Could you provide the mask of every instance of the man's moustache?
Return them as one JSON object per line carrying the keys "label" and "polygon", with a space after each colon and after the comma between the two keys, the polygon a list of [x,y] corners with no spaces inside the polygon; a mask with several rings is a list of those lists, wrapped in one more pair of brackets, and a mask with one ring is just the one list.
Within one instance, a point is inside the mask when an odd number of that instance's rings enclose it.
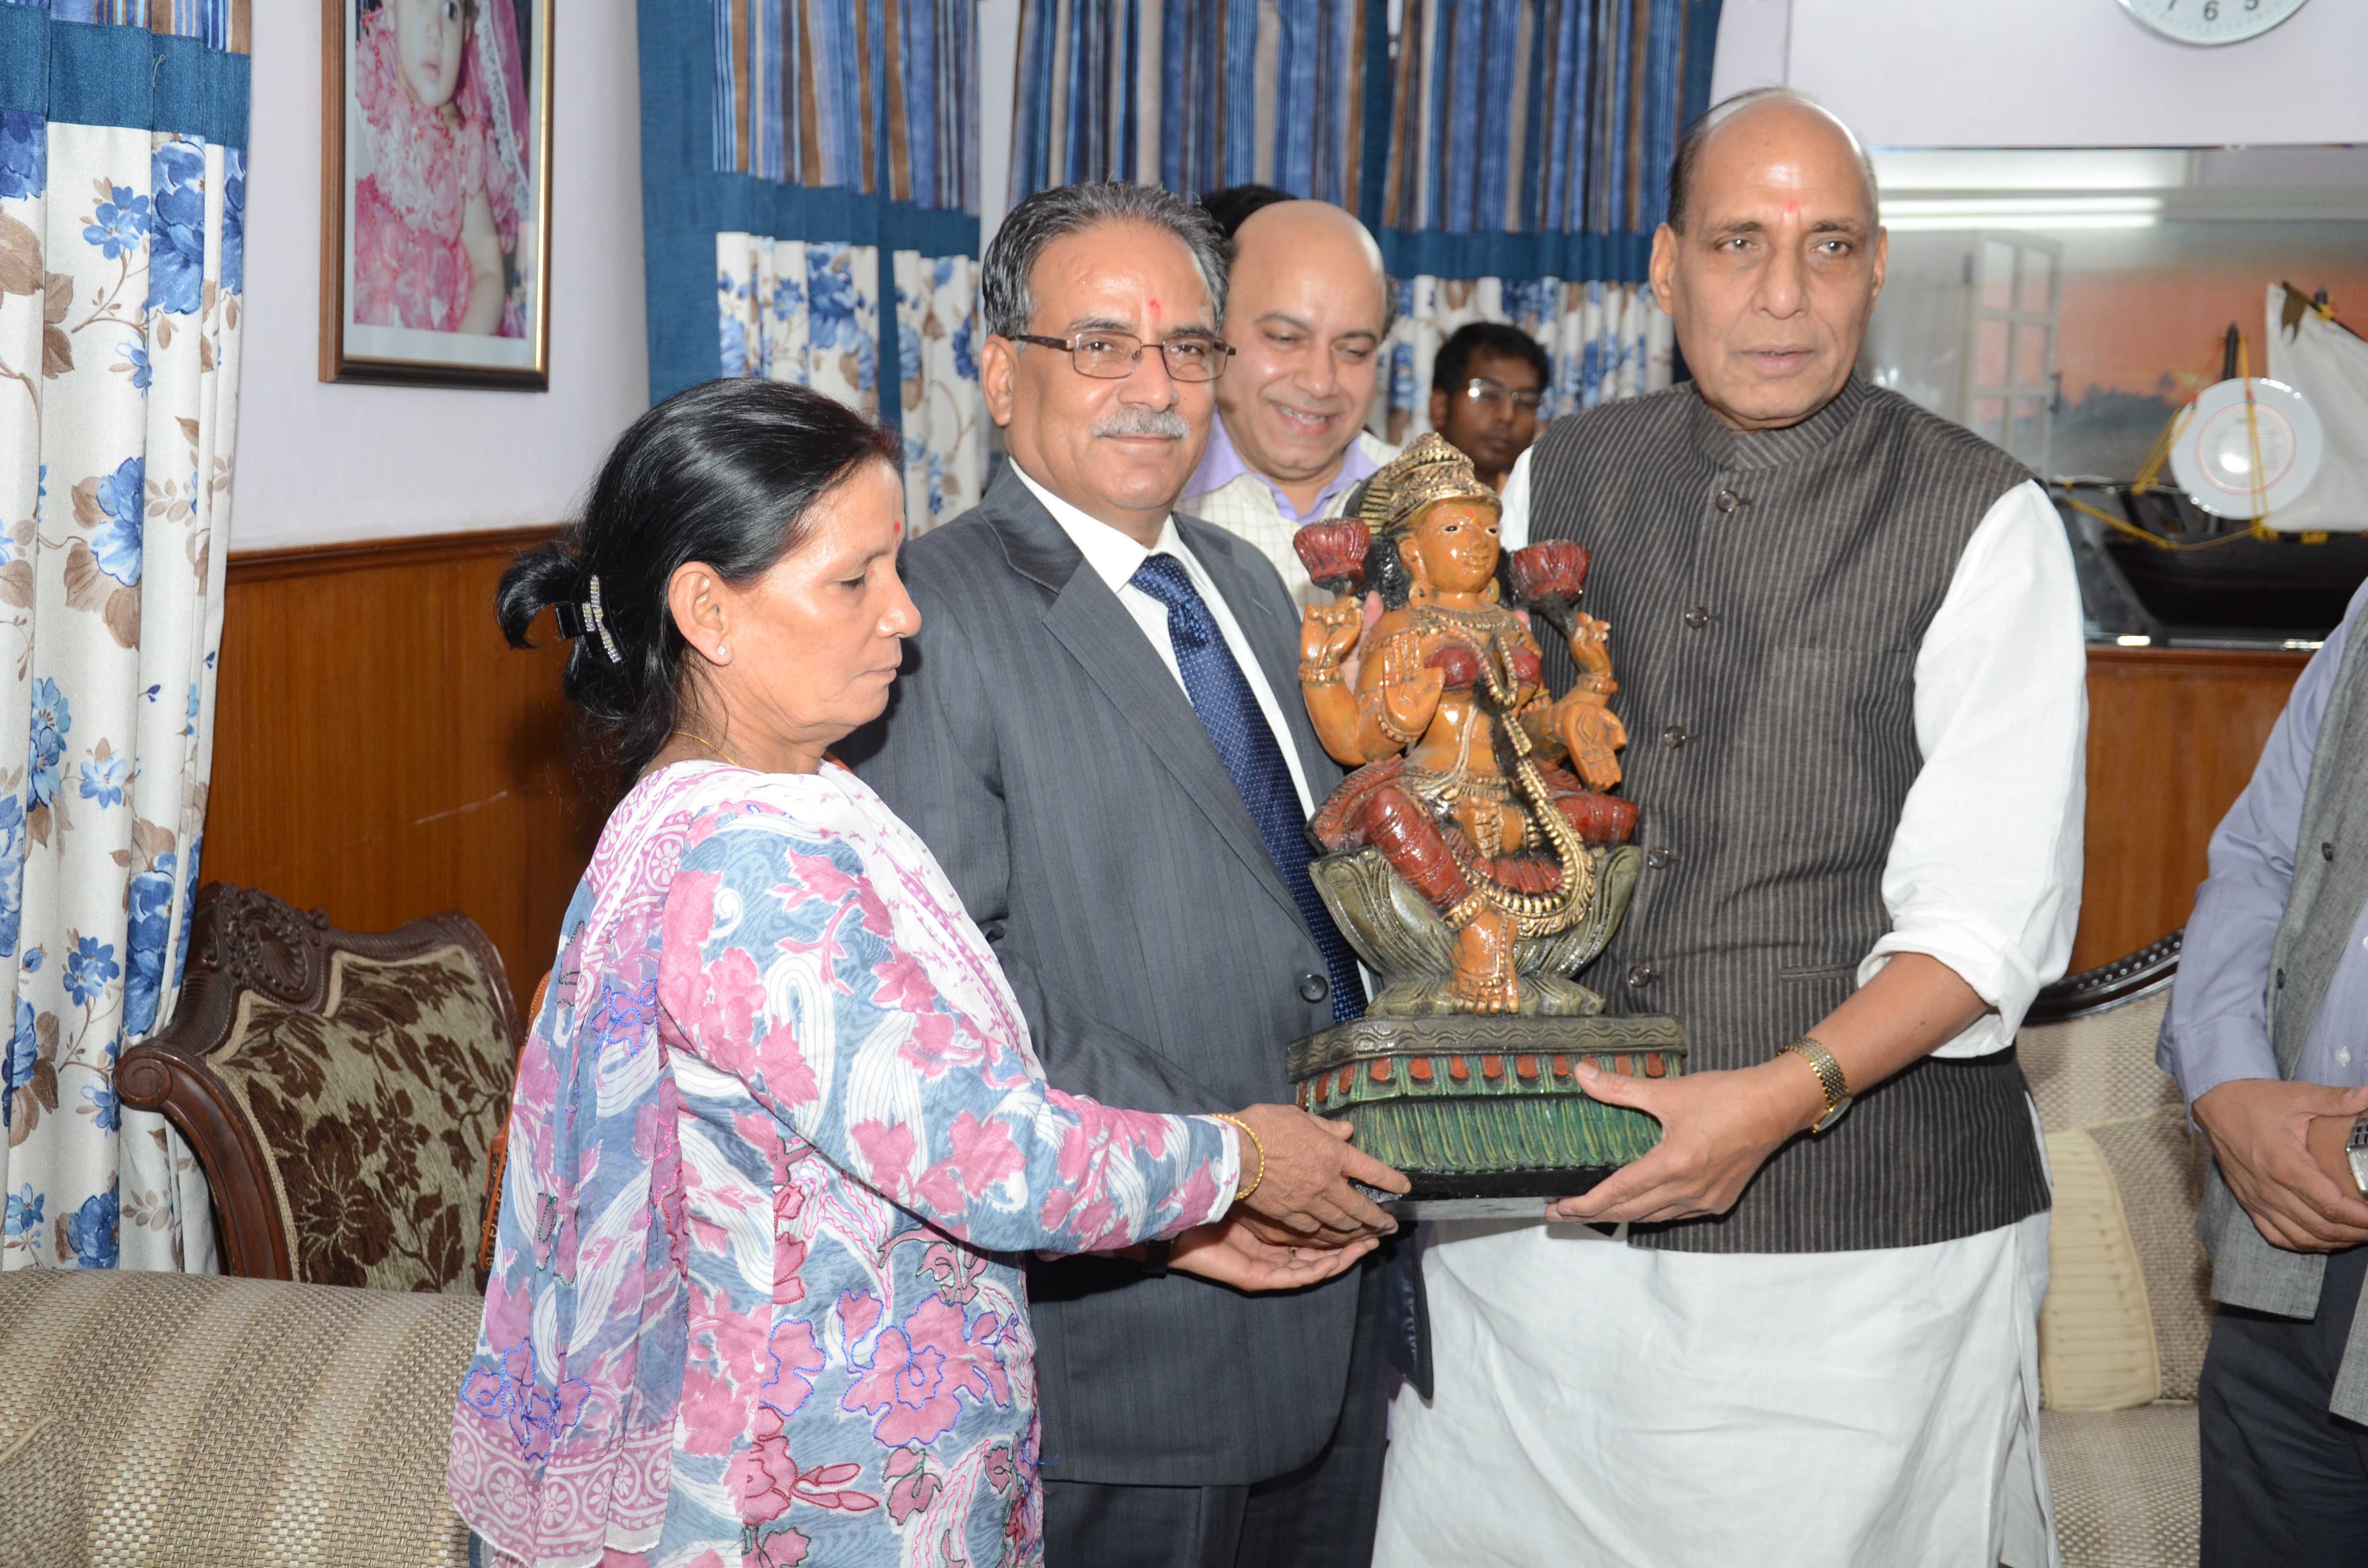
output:
{"label": "man's moustache", "polygon": [[1106,416],[1092,426],[1091,434],[1096,437],[1149,437],[1178,441],[1190,438],[1190,427],[1183,416],[1172,410],[1146,410],[1115,413]]}

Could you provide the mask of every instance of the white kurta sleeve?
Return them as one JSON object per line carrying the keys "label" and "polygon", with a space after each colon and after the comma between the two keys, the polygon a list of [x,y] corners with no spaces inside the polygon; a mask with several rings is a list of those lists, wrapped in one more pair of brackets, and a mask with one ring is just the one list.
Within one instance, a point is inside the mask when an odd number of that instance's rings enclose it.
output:
{"label": "white kurta sleeve", "polygon": [[2086,661],[2081,606],[2069,546],[2055,507],[2038,485],[2026,482],[1999,499],[1971,535],[1914,666],[1914,717],[1923,765],[1906,800],[1881,886],[1892,926],[1859,967],[1861,985],[1898,951],[1925,952],[1951,967],[1987,1003],[1992,1011],[1933,1054],[1948,1058],[1982,1055],[2008,1046],[2037,990],[2065,972],[2079,910],[2085,810]]}
{"label": "white kurta sleeve", "polygon": [[1530,465],[1531,450],[1524,450],[1517,459],[1501,494],[1500,548],[1506,551],[1517,550],[1529,544],[1531,492]]}

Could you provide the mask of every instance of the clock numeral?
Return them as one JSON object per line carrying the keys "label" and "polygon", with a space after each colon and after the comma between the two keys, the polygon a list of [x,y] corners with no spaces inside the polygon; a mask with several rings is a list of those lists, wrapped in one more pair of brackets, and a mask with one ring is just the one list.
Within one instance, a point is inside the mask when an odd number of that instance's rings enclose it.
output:
{"label": "clock numeral", "polygon": [[2207,22],[2216,21],[2219,10],[2217,0],[2206,0],[2203,12],[2203,17]]}

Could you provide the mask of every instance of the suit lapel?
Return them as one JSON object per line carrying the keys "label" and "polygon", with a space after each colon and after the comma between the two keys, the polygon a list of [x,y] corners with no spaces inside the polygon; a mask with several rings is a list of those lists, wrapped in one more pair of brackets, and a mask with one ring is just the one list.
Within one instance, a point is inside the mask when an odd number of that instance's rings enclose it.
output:
{"label": "suit lapel", "polygon": [[1300,914],[1221,758],[1182,687],[1109,586],[1090,569],[1058,524],[1015,475],[1001,474],[983,504],[1015,570],[1055,593],[1043,624],[1110,703],[1155,758],[1174,777],[1231,850],[1295,920]]}

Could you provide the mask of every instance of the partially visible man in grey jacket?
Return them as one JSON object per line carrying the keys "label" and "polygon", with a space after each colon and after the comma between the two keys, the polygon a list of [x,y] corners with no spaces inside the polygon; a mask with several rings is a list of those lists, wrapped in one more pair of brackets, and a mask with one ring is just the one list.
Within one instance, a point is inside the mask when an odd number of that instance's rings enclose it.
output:
{"label": "partially visible man in grey jacket", "polygon": [[[974,510],[908,543],[900,564],[923,619],[882,731],[848,758],[934,851],[1012,981],[1052,1085],[1135,1109],[1216,1109],[1287,1098],[1287,1045],[1363,1008],[1357,963],[1309,883],[1306,820],[1341,775],[1316,740],[1297,690],[1300,617],[1275,570],[1251,544],[1173,509],[1209,437],[1225,289],[1223,244],[1207,214],[1153,187],[1111,182],[1040,191],[1008,215],[983,262],[982,393],[1011,459]],[[1031,1265],[1048,1568],[1364,1568],[1371,1554],[1383,1457],[1385,1363],[1382,1290],[1373,1266],[1292,1296],[1253,1298],[1158,1269],[1088,1259]],[[1343,1187],[1344,1206],[1323,1216],[1335,1242],[1387,1221]],[[1405,1190],[1389,1169],[1338,1143],[1342,1173]]]}
{"label": "partially visible man in grey jacket", "polygon": [[2214,1153],[2197,1230],[2213,1260],[2213,1295],[2221,1304],[2199,1386],[2204,1568],[2331,1568],[2361,1562],[2368,1528],[2368,1323],[2356,1312],[2368,1260],[2368,637],[2362,632],[2366,587],[2301,676],[2248,785],[2215,832],[2157,1051]]}

